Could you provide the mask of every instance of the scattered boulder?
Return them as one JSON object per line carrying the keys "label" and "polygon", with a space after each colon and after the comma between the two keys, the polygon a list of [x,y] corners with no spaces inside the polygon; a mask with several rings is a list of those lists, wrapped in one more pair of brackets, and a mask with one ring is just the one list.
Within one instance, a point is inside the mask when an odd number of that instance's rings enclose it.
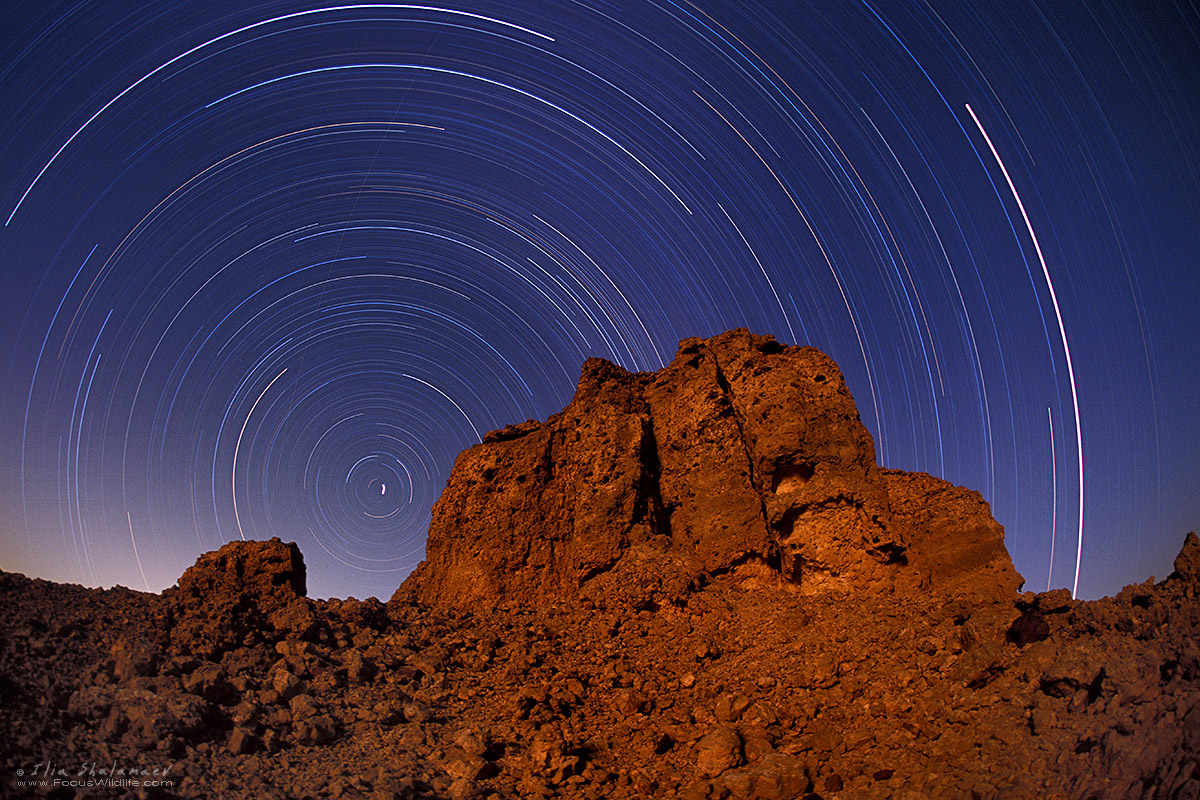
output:
{"label": "scattered boulder", "polygon": [[696,748],[696,772],[699,777],[715,777],[742,763],[742,740],[735,728],[724,725],[716,728],[698,741]]}
{"label": "scattered boulder", "polygon": [[164,593],[173,615],[171,641],[177,652],[191,654],[205,660],[215,660],[227,651],[277,632],[299,636],[311,631],[313,617],[306,601],[306,574],[303,560],[297,545],[274,538],[266,542],[248,541],[230,542],[215,552],[206,554],[184,573],[176,586]]}
{"label": "scattered boulder", "polygon": [[323,745],[333,740],[337,731],[337,723],[333,718],[327,715],[318,715],[297,722],[294,727],[296,734],[296,741],[302,745],[316,746]]}

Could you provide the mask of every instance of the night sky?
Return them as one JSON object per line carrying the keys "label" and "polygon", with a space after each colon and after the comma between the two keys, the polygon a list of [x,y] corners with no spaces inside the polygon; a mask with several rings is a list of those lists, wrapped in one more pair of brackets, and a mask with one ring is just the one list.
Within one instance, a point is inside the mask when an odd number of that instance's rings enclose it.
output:
{"label": "night sky", "polygon": [[1028,588],[1065,587],[1092,598],[1170,571],[1172,558],[1200,516],[1200,14],[1195,3],[1025,2],[570,2],[322,5],[313,1],[31,1],[4,4],[0,32],[0,568],[60,581],[161,591],[201,554],[231,540],[281,537],[302,547],[314,596],[388,596],[422,557],[429,514],[458,452],[504,424],[551,415],[569,401],[584,358],[601,355],[635,371],[659,369],[681,339],[741,326],[827,351],[842,367],[884,466],[931,472],[985,494]]}

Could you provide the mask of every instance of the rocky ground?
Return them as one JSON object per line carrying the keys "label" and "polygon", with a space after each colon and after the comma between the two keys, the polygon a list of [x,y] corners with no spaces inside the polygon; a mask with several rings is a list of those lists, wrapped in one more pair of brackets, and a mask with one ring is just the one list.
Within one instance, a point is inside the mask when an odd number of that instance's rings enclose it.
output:
{"label": "rocky ground", "polygon": [[[289,597],[275,624],[261,616],[219,647],[200,625],[181,637],[170,597],[56,585],[5,573],[0,579],[8,629],[0,644],[3,787],[8,796],[446,798],[863,798],[1194,798],[1200,796],[1200,543],[1192,534],[1167,581],[1130,587],[1114,598],[1076,603],[1062,590],[964,609],[884,595],[836,602],[765,588],[745,589],[715,581],[693,593],[685,604],[629,613],[607,612],[576,605],[479,613],[402,603]],[[101,777],[104,770],[167,771],[170,788],[19,787],[17,774],[47,763],[69,781]],[[275,542],[232,544],[223,549],[219,575],[189,575],[199,583],[228,588],[227,576],[278,567],[286,545]],[[203,613],[219,623],[224,606],[264,601],[251,590],[229,605],[230,594],[209,596]]]}
{"label": "rocky ground", "polygon": [[692,800],[823,798],[1200,798],[1200,539],[1189,533],[1170,576],[1095,602],[1074,601],[1067,592],[1021,593],[998,526],[978,495],[929,476],[880,469],[835,365],[815,352],[738,332],[684,343],[670,368],[642,376],[590,361],[573,402],[560,416],[499,431],[462,455],[434,512],[428,560],[389,601],[308,599],[300,550],[280,541],[236,542],[203,556],[163,595],[65,586],[0,572],[0,796],[238,798],[685,798]]}

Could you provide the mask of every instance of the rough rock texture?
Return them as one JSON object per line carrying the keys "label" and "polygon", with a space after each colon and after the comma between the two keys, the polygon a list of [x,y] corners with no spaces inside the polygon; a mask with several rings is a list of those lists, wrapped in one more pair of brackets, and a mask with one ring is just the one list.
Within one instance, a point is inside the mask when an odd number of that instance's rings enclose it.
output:
{"label": "rough rock texture", "polygon": [[256,638],[264,631],[290,631],[303,635],[313,623],[311,603],[305,599],[306,589],[305,567],[298,547],[275,538],[266,542],[238,541],[227,544],[217,551],[205,554],[183,574],[177,585],[165,593],[173,618],[171,638],[175,651],[210,659]]}
{"label": "rough rock texture", "polygon": [[1011,593],[1021,582],[1003,546],[1003,531],[980,498],[929,476],[884,471],[876,465],[874,447],[838,367],[821,352],[737,330],[709,339],[684,339],[672,364],[656,373],[633,374],[600,359],[587,360],[572,403],[544,423],[528,422],[489,434],[481,444],[462,453],[433,512],[425,562],[396,595],[430,604],[470,607],[543,603],[549,598],[583,598],[599,604],[619,602],[642,608],[678,600],[683,591],[730,572],[743,582],[778,585],[804,593],[884,590],[895,581],[900,563],[914,562],[907,574],[946,591],[974,591],[982,576],[986,592]]}
{"label": "rough rock texture", "polygon": [[1009,596],[1004,602],[948,601],[932,592],[905,597],[893,591],[815,596],[718,579],[688,595],[686,604],[642,611],[588,609],[577,603],[477,612],[371,600],[312,601],[313,623],[303,637],[254,613],[246,642],[216,655],[172,655],[170,612],[180,601],[126,590],[89,590],[0,573],[0,602],[6,610],[0,656],[0,797],[293,798],[523,800],[527,798],[737,800],[876,798],[1147,800],[1200,799],[1200,540],[1189,534],[1172,575],[1163,582],[1129,586],[1114,598],[1079,603],[1063,590]]}
{"label": "rough rock texture", "polygon": [[462,457],[435,516],[441,527],[428,564],[390,602],[307,599],[299,548],[280,542],[236,542],[203,556],[163,596],[66,586],[0,573],[0,797],[401,800],[643,800],[883,800],[1200,800],[1200,539],[1189,533],[1168,579],[1130,586],[1111,599],[1077,602],[1066,590],[1021,594],[998,527],[978,494],[926,475],[879,469],[837,369],[821,354],[738,332],[707,341],[688,340],[671,366],[655,375],[631,375],[603,362],[589,362],[575,400],[561,416],[500,431]]}
{"label": "rough rock texture", "polygon": [[925,473],[911,473],[898,470],[883,470],[892,514],[893,525],[908,532],[909,547],[906,560],[911,569],[901,571],[900,588],[931,591],[943,596],[970,597],[979,600],[997,602],[1008,601],[1023,581],[1015,571],[1003,542],[1003,529],[993,518],[986,502],[978,492],[957,486]]}

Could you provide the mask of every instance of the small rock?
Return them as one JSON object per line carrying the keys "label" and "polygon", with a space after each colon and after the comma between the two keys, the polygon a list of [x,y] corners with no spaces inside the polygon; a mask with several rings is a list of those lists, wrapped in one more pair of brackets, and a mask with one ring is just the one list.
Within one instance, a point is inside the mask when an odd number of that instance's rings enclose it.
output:
{"label": "small rock", "polygon": [[269,621],[276,631],[286,636],[293,636],[297,638],[303,638],[311,636],[316,628],[317,622],[311,601],[307,598],[301,597],[276,610],[269,615]]}
{"label": "small rock", "polygon": [[229,750],[232,754],[239,755],[252,752],[257,744],[256,739],[252,731],[243,727],[236,727],[230,735],[227,746]]}
{"label": "small rock", "polygon": [[577,773],[580,765],[580,758],[568,752],[567,746],[558,733],[553,730],[542,730],[530,746],[530,757],[534,770],[544,776],[551,785],[558,785]]}
{"label": "small rock", "polygon": [[771,753],[774,749],[769,738],[761,735],[747,735],[743,748],[746,761],[750,763],[755,763]]}
{"label": "small rock", "polygon": [[141,637],[119,639],[112,648],[113,670],[115,676],[120,682],[138,676],[147,676],[153,674],[158,661],[158,653],[152,645]]}
{"label": "small rock", "polygon": [[275,707],[266,714],[264,721],[268,726],[275,727],[282,727],[291,724],[292,716],[290,708]]}
{"label": "small rock", "polygon": [[480,795],[479,786],[473,779],[465,777],[459,777],[452,782],[448,790],[448,797],[452,800],[472,800]]}
{"label": "small rock", "polygon": [[302,722],[295,726],[297,740],[300,744],[311,745],[323,745],[336,737],[336,723],[332,718],[326,715],[318,715]]}
{"label": "small rock", "polygon": [[231,698],[233,690],[228,681],[228,677],[224,670],[217,664],[206,663],[200,665],[191,673],[183,676],[182,682],[184,690],[192,694],[198,695],[211,702],[222,702]]}
{"label": "small rock", "polygon": [[727,726],[721,726],[706,735],[697,743],[696,772],[699,777],[714,777],[729,769],[740,765],[742,761],[742,741],[736,730]]}
{"label": "small rock", "polygon": [[318,715],[321,709],[319,704],[311,695],[305,694],[300,694],[292,698],[289,704],[293,721],[298,722]]}
{"label": "small rock", "polygon": [[756,764],[727,773],[716,782],[728,790],[735,800],[793,800],[804,795],[813,786],[803,763],[795,758],[777,753],[771,753]]}
{"label": "small rock", "polygon": [[1060,588],[1039,594],[1037,598],[1037,608],[1045,614],[1056,614],[1065,612],[1074,606],[1076,601],[1072,597],[1070,591],[1064,588]]}
{"label": "small rock", "polygon": [[619,713],[623,715],[629,715],[637,713],[643,709],[646,701],[638,692],[630,689],[621,689],[616,692],[613,697],[614,706]]}
{"label": "small rock", "polygon": [[402,721],[403,717],[401,710],[397,708],[387,701],[379,701],[373,708],[373,720],[382,725],[394,725]]}
{"label": "small rock", "polygon": [[564,752],[564,745],[560,738],[551,732],[541,734],[532,742],[529,752],[531,762],[536,770],[543,771],[549,769],[554,761],[562,756]]}
{"label": "small rock", "polygon": [[412,723],[422,724],[432,719],[433,715],[429,705],[419,700],[415,700],[404,704],[402,709],[405,720]]}
{"label": "small rock", "polygon": [[349,650],[343,660],[346,670],[347,678],[351,684],[358,684],[370,681],[376,671],[374,664],[364,658],[358,650]]}
{"label": "small rock", "polygon": [[751,701],[744,696],[725,694],[718,699],[714,711],[717,720],[723,722],[735,722],[739,720],[744,712],[750,707]]}
{"label": "small rock", "polygon": [[770,705],[764,702],[757,702],[750,706],[741,714],[740,718],[744,724],[760,728],[766,728],[776,724],[778,721],[778,716]]}
{"label": "small rock", "polygon": [[1043,692],[1053,697],[1070,697],[1082,690],[1090,690],[1099,685],[1103,678],[1102,654],[1089,652],[1065,652],[1058,655],[1041,676],[1040,683]]}
{"label": "small rock", "polygon": [[412,654],[408,659],[408,664],[418,669],[424,676],[429,677],[439,672],[443,666],[445,655],[438,649],[435,648]]}
{"label": "small rock", "polygon": [[474,781],[487,777],[493,770],[492,765],[487,762],[481,754],[470,754],[459,748],[454,748],[447,756],[445,763],[445,771],[453,778]]}
{"label": "small rock", "polygon": [[271,686],[278,694],[283,701],[289,701],[297,695],[302,693],[306,687],[301,680],[291,673],[284,669],[277,669],[273,674],[271,681]]}
{"label": "small rock", "polygon": [[1031,709],[1029,719],[1030,729],[1033,734],[1039,736],[1045,735],[1056,727],[1057,721],[1057,716],[1053,708],[1046,704],[1039,703]]}
{"label": "small rock", "polygon": [[261,710],[258,705],[248,700],[242,700],[230,713],[230,719],[237,726],[249,727],[254,725],[259,719],[261,715]]}
{"label": "small rock", "polygon": [[453,743],[459,747],[465,753],[476,756],[483,756],[488,748],[486,737],[479,731],[471,727],[464,727],[455,732],[452,738]]}

